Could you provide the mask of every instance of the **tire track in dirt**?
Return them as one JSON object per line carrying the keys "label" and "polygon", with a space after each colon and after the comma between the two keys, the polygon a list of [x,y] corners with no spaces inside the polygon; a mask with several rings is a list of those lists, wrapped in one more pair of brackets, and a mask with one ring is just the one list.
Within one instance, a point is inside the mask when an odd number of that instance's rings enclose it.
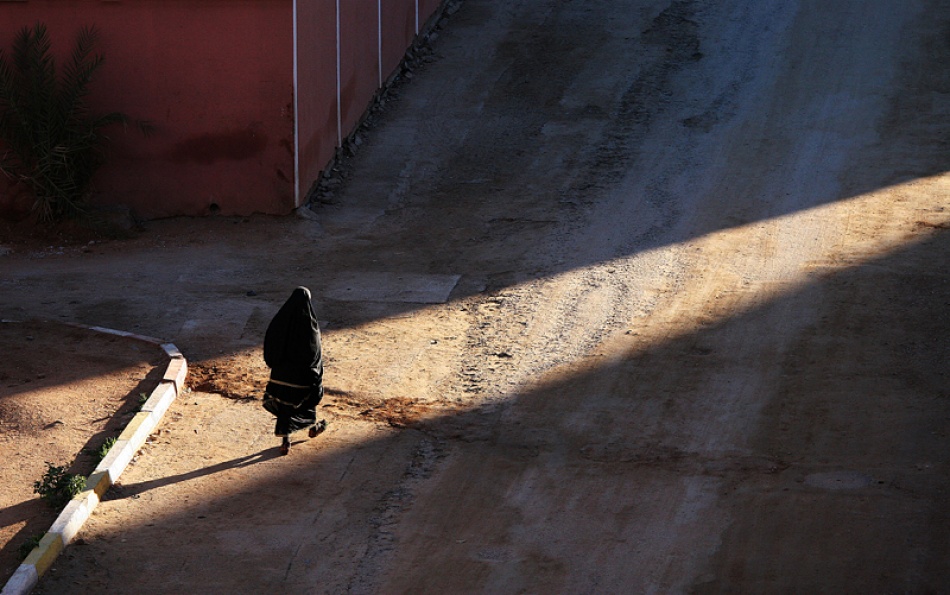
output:
{"label": "tire track in dirt", "polygon": [[[460,438],[466,442],[491,440],[511,399],[548,374],[591,355],[609,338],[626,330],[631,320],[647,315],[663,294],[646,290],[643,285],[656,284],[657,275],[667,287],[673,274],[667,255],[649,254],[633,261],[612,261],[617,251],[614,236],[591,238],[582,231],[591,212],[579,218],[576,210],[561,210],[555,228],[533,254],[544,255],[542,266],[579,260],[591,264],[460,300],[458,307],[467,320],[468,329],[455,368],[454,380],[443,386],[439,403],[464,402],[468,412],[432,433],[425,423],[412,426],[423,431],[417,452],[430,454],[410,461],[402,481],[385,495],[374,523],[375,531],[349,592],[372,592],[378,570],[384,566],[394,547],[393,536],[403,514],[413,506],[415,490],[437,471],[453,450],[442,441]],[[664,108],[664,87],[684,65],[699,59],[695,24],[691,19],[694,2],[676,2],[658,15],[642,36],[651,49],[644,70],[625,91],[610,129],[596,145],[580,147],[579,152],[587,156],[584,172],[571,179],[598,180],[596,187],[577,183],[565,193],[569,196],[590,196],[620,179],[656,113]],[[551,41],[540,34],[516,45],[519,52],[537,51],[536,57],[522,55],[500,83],[517,86],[524,75],[517,70],[540,60]],[[545,105],[557,107],[556,96],[566,93],[579,69],[544,78],[546,87],[559,86],[559,92],[519,87],[518,92],[533,96],[545,95]],[[513,150],[520,154],[544,123],[536,118],[520,122],[536,132],[505,135],[506,142],[516,142]],[[456,164],[451,170],[463,178],[472,177],[466,171],[487,167],[484,159]],[[566,24],[547,21],[545,30],[580,32]],[[465,143],[480,148],[494,143],[467,135]],[[549,19],[579,17],[572,12],[554,11],[545,15]],[[666,228],[676,213],[669,213],[656,226]],[[467,160],[478,158],[479,152],[461,151]],[[529,179],[520,165],[514,180]],[[630,281],[649,270],[648,282]],[[463,186],[458,188],[478,195],[476,186]],[[506,266],[527,267],[531,264],[509,262]],[[555,108],[547,116],[561,117]],[[512,181],[516,189],[522,182]]]}

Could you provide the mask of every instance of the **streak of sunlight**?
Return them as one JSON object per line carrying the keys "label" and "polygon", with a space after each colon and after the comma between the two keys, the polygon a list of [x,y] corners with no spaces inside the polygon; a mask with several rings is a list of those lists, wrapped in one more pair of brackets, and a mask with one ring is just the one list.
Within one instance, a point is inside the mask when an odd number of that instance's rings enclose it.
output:
{"label": "streak of sunlight", "polygon": [[[409,315],[378,319],[354,328],[325,333],[335,367],[345,376],[348,390],[374,398],[405,397],[424,402],[446,401],[445,395],[455,393],[454,407],[465,408],[508,398],[532,384],[556,382],[577,372],[576,365],[604,365],[584,363],[585,355],[612,358],[622,358],[738,316],[836,272],[866,265],[896,250],[924,240],[950,225],[950,176],[940,175],[883,188],[869,193],[777,217],[719,230],[704,236],[558,274],[525,284],[553,284],[597,271],[640,271],[633,285],[640,293],[660,295],[647,311],[627,312],[611,325],[599,343],[585,353],[564,358],[549,374],[524,373],[524,381],[497,385],[505,394],[484,395],[459,393],[457,371],[444,369],[447,352],[460,353],[473,346],[466,343],[467,313],[456,304],[430,306]],[[672,252],[677,285],[670,291],[669,273],[650,275],[648,266],[624,267],[625,262],[646,261]],[[487,310],[505,308],[488,297],[478,306]],[[508,345],[498,344],[487,352],[511,351]],[[512,285],[503,291],[508,295],[527,288]],[[398,344],[400,349],[373,349],[384,344]],[[366,354],[372,352],[373,366],[366,366]],[[528,317],[526,326],[540,323]]]}

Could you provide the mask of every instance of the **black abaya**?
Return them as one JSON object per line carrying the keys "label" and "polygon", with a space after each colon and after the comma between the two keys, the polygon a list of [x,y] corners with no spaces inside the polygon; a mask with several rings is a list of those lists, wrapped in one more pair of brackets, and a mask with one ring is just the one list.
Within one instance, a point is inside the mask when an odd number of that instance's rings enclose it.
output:
{"label": "black abaya", "polygon": [[266,331],[263,348],[265,362],[271,369],[270,379],[265,390],[263,407],[276,417],[275,434],[281,437],[316,424],[316,408],[323,396],[322,378],[323,374],[322,350],[319,326],[313,311],[309,289],[298,287],[273,318]]}

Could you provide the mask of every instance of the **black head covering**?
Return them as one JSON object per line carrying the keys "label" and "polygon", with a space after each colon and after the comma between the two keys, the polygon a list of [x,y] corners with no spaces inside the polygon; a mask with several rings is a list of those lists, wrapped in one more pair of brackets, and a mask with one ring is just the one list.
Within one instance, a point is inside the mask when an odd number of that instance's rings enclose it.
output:
{"label": "black head covering", "polygon": [[319,325],[313,310],[310,291],[304,287],[297,287],[290,297],[278,311],[267,328],[264,340],[263,351],[265,362],[272,370],[288,373],[295,377],[312,374],[318,379],[322,374],[322,351]]}

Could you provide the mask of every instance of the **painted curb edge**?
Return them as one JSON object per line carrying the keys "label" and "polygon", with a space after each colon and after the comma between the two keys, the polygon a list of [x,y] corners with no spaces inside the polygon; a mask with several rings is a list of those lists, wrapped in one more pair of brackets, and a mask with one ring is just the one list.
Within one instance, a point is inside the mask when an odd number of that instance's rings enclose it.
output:
{"label": "painted curb edge", "polygon": [[0,595],[26,595],[30,593],[61,552],[74,539],[105,493],[114,484],[160,421],[171,404],[182,391],[187,372],[187,361],[174,344],[141,335],[99,327],[91,327],[66,323],[71,326],[146,342],[160,347],[169,358],[163,377],[135,416],[126,426],[113,446],[87,479],[85,489],[68,503],[53,523],[50,529],[4,585]]}

